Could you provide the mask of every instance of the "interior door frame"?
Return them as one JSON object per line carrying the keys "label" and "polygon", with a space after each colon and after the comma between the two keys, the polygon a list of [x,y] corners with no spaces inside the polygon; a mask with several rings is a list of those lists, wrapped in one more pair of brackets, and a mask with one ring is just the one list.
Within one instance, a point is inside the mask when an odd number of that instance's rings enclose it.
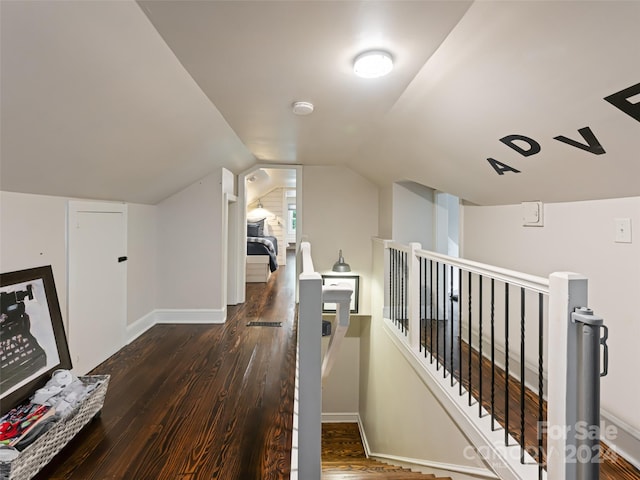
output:
{"label": "interior door frame", "polygon": [[[246,220],[247,216],[246,211],[247,206],[246,189],[246,181],[249,176],[257,170],[263,168],[296,170],[296,208],[298,213],[296,221],[296,258],[298,255],[303,227],[303,215],[301,215],[303,203],[303,191],[302,187],[303,171],[302,165],[280,164],[256,164],[238,175],[238,181],[236,237],[238,245],[246,245]],[[246,259],[246,248],[238,248],[235,264],[236,272],[236,282],[234,286],[228,286],[235,289],[229,296],[239,303],[245,303],[245,295],[246,273],[245,269]],[[299,262],[296,262],[296,269],[299,269]],[[297,297],[297,281],[296,283],[296,299]]]}

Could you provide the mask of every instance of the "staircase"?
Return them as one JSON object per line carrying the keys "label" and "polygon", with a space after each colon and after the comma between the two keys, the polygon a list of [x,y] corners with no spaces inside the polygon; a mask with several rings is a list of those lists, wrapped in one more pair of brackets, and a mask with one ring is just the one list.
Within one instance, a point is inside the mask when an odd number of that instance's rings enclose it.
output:
{"label": "staircase", "polygon": [[364,480],[373,479],[406,480],[414,479],[452,480],[448,477],[438,477],[432,474],[417,473],[407,469],[387,464],[367,458],[363,447],[358,428],[357,423],[331,423],[322,425],[322,480]]}

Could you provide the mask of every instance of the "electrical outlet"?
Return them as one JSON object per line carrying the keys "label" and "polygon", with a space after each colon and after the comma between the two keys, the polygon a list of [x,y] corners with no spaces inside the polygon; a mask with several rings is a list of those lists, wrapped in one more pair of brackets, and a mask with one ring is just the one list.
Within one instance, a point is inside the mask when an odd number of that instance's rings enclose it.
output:
{"label": "electrical outlet", "polygon": [[615,230],[615,243],[632,243],[631,228],[631,218],[614,218]]}

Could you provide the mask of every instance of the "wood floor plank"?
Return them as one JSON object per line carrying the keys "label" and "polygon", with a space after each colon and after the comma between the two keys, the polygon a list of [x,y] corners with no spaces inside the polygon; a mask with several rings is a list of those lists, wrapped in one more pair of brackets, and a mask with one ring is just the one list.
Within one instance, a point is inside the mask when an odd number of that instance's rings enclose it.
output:
{"label": "wood floor plank", "polygon": [[[35,479],[93,480],[114,479],[131,480],[284,479],[289,477],[292,432],[296,337],[295,310],[295,258],[291,257],[265,284],[247,284],[246,303],[228,308],[228,319],[225,325],[157,325],[95,369],[92,374],[111,374],[111,380],[101,417],[89,424]],[[247,327],[250,320],[282,322],[282,327]]]}

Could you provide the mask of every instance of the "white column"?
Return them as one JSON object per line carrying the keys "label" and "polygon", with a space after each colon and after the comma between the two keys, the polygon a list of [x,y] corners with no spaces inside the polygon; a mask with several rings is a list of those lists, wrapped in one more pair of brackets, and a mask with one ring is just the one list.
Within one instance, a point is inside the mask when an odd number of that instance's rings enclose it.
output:
{"label": "white column", "polygon": [[409,243],[410,251],[408,254],[408,279],[407,283],[408,295],[408,317],[409,339],[409,345],[415,350],[419,350],[420,334],[420,279],[419,260],[416,255],[416,251],[421,249],[421,244],[416,242]]}

